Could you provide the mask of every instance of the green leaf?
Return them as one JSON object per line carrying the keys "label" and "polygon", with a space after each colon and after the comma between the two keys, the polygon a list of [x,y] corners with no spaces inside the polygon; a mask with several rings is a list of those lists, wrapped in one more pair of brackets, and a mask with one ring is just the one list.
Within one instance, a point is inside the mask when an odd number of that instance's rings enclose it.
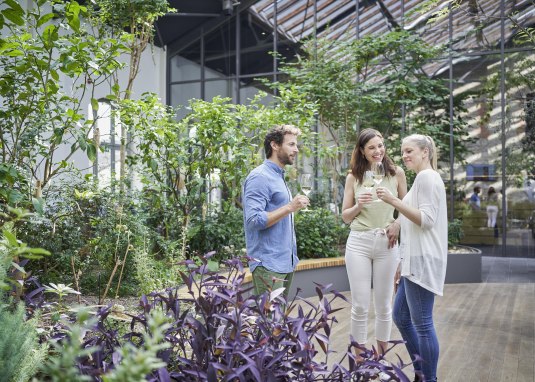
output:
{"label": "green leaf", "polygon": [[91,143],[89,143],[88,142],[86,151],[87,153],[88,159],[93,162],[96,160],[97,156],[97,150],[95,145]]}
{"label": "green leaf", "polygon": [[52,46],[52,43],[58,39],[58,30],[57,26],[53,25],[49,25],[47,26],[46,26],[42,33],[43,39],[47,48]]}
{"label": "green leaf", "polygon": [[18,2],[17,2],[13,0],[4,0],[4,3],[10,7],[13,10],[18,13],[20,13],[24,14],[24,10],[23,9]]}
{"label": "green leaf", "polygon": [[81,8],[79,4],[75,2],[73,2],[68,4],[67,8],[66,17],[67,17],[69,26],[75,31],[78,32],[80,31],[80,20],[79,15]]}
{"label": "green leaf", "polygon": [[25,251],[26,253],[30,253],[36,255],[45,255],[47,256],[52,254],[47,250],[42,248],[25,248]]}
{"label": "green leaf", "polygon": [[59,75],[57,71],[52,69],[50,71],[51,78],[52,77],[55,81],[59,81]]}
{"label": "green leaf", "polygon": [[25,269],[18,264],[14,262],[11,262],[11,265],[20,272],[24,274],[26,274],[26,273]]}
{"label": "green leaf", "polygon": [[55,15],[52,13],[51,13],[43,15],[41,18],[40,17],[37,23],[37,27],[39,27],[46,23],[47,22],[54,18]]}
{"label": "green leaf", "polygon": [[36,212],[41,215],[45,214],[44,213],[44,202],[43,198],[32,198],[32,203],[34,207]]}
{"label": "green leaf", "polygon": [[98,111],[99,107],[99,103],[97,99],[93,98],[91,98],[91,105],[94,113],[96,113]]}
{"label": "green leaf", "polygon": [[81,150],[86,151],[87,147],[87,143],[84,137],[82,136],[81,135],[78,139],[78,143],[80,147]]}
{"label": "green leaf", "polygon": [[24,56],[24,54],[21,50],[15,49],[6,52],[5,55],[11,57],[17,57]]}
{"label": "green leaf", "polygon": [[3,234],[6,239],[7,239],[9,244],[14,247],[18,247],[19,245],[15,235],[11,232],[7,230],[3,230]]}
{"label": "green leaf", "polygon": [[11,9],[6,9],[1,12],[1,13],[6,19],[19,26],[23,26],[24,24],[24,20],[19,13]]}

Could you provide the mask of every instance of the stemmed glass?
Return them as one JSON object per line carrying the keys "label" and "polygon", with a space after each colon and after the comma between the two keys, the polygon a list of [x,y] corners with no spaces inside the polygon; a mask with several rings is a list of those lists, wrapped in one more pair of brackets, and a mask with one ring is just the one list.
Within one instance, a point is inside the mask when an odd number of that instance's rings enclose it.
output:
{"label": "stemmed glass", "polygon": [[372,190],[374,186],[373,171],[372,171],[369,170],[364,172],[363,177],[362,185],[367,192],[371,193]]}
{"label": "stemmed glass", "polygon": [[[384,165],[380,162],[373,162],[371,166],[372,171],[373,175],[373,180],[378,187],[381,182],[382,182],[385,175]],[[376,202],[381,202],[380,198],[373,201]]]}
{"label": "stemmed glass", "polygon": [[[301,189],[304,195],[308,197],[312,190],[313,180],[312,174],[310,173],[302,173],[301,175],[300,173],[299,181]],[[310,211],[307,206],[305,208],[300,211]]]}
{"label": "stemmed glass", "polygon": [[373,188],[374,184],[374,173],[375,172],[367,170],[369,171],[365,171],[363,178],[363,182],[362,184],[365,189],[367,192],[371,192]]}

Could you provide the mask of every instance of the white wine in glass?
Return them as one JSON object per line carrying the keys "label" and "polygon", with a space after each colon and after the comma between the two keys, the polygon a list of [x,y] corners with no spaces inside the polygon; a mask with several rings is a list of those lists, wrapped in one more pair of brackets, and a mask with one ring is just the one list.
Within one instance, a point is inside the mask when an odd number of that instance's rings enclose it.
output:
{"label": "white wine in glass", "polygon": [[[371,167],[373,174],[373,180],[377,186],[382,182],[385,175],[384,165],[380,162],[374,162]],[[380,198],[373,201],[376,202],[381,202]]]}
{"label": "white wine in glass", "polygon": [[[310,173],[303,173],[300,175],[299,184],[300,182],[301,192],[304,194],[308,197],[312,190],[313,180],[312,174]],[[310,211],[306,206],[302,211]]]}
{"label": "white wine in glass", "polygon": [[385,175],[385,172],[383,164],[381,162],[377,162],[372,165],[373,177],[373,179],[376,185],[379,185],[382,181]]}
{"label": "white wine in glass", "polygon": [[362,184],[366,191],[371,192],[373,188],[374,184],[374,173],[371,171],[365,171],[364,175],[363,176],[363,182]]}

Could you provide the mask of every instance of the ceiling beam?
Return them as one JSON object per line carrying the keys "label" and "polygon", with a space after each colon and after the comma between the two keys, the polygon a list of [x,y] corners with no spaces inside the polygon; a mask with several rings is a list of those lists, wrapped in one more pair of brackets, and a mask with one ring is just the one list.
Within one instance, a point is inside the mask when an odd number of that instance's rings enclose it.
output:
{"label": "ceiling beam", "polygon": [[[167,44],[169,55],[173,55],[180,51],[183,47],[190,45],[192,42],[197,41],[200,35],[200,28],[198,28]],[[230,17],[236,17],[234,16],[228,16],[221,14],[219,17],[211,19],[202,25],[205,33],[209,33],[214,30],[218,28],[229,20]],[[240,12],[246,10],[258,0],[241,0],[239,4],[235,13]]]}

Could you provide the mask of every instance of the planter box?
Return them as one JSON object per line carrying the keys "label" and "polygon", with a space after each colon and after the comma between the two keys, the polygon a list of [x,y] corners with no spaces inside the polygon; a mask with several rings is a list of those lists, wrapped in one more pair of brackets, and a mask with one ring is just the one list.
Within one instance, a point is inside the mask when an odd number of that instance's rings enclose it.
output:
{"label": "planter box", "polygon": [[457,246],[457,251],[448,253],[448,261],[445,282],[449,284],[456,283],[481,283],[482,279],[481,250],[471,247]]}
{"label": "planter box", "polygon": [[[295,272],[289,296],[291,299],[296,293],[298,288],[301,289],[300,296],[304,298],[317,296],[315,283],[324,285],[333,284],[330,288],[341,292],[350,290],[344,256],[336,258],[311,259],[301,260],[298,265]],[[445,282],[448,284],[457,283],[480,283],[482,280],[481,267],[481,251],[476,248],[461,246],[457,246],[457,251],[454,253],[448,253],[448,262]],[[245,279],[245,283],[251,283],[251,276],[248,270]]]}

